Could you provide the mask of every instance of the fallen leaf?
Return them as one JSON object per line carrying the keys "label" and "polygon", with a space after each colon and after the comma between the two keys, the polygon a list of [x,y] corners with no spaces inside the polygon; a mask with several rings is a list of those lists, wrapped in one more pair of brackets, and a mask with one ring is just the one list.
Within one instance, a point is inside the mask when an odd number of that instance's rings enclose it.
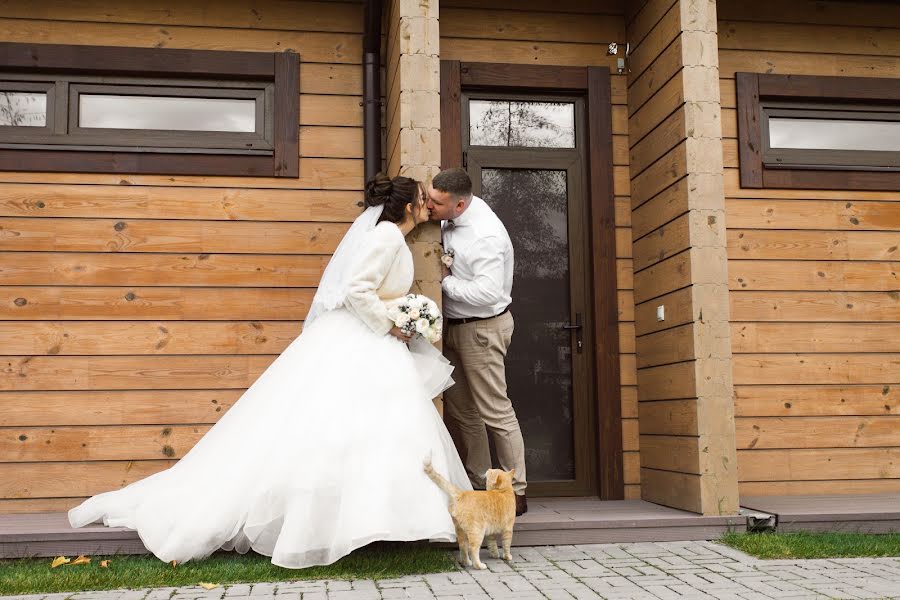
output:
{"label": "fallen leaf", "polygon": [[173,560],[169,562],[173,568],[176,568],[177,562],[176,560]]}
{"label": "fallen leaf", "polygon": [[55,568],[59,566],[71,562],[69,561],[71,560],[64,556],[59,556],[54,559],[51,564],[51,568]]}
{"label": "fallen leaf", "polygon": [[111,561],[109,560],[102,560],[99,564],[100,567],[103,568],[108,568]]}
{"label": "fallen leaf", "polygon": [[218,587],[218,584],[202,582],[198,584],[205,589],[208,590],[214,589],[214,588]]}
{"label": "fallen leaf", "polygon": [[88,564],[91,562],[91,558],[80,555],[74,560],[69,563],[69,566]]}

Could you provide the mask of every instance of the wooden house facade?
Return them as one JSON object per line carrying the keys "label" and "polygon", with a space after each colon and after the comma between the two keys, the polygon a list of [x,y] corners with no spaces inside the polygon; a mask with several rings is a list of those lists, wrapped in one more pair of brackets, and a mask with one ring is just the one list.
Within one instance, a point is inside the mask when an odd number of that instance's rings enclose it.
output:
{"label": "wooden house facade", "polygon": [[[509,227],[524,266],[514,294],[519,353],[510,363],[513,401],[521,403],[534,494],[645,500],[706,515],[736,514],[740,496],[900,492],[900,262],[900,149],[888,139],[848,146],[839,156],[774,145],[776,125],[831,121],[872,123],[890,133],[900,120],[900,9],[892,3],[843,0],[555,0],[386,0],[382,2],[283,0],[0,1],[0,96],[46,99],[38,125],[0,123],[0,513],[62,512],[89,496],[130,483],[177,462],[300,331],[323,267],[360,207],[367,159],[389,171],[426,180],[444,166],[463,166]],[[124,86],[142,86],[143,94],[204,99],[217,89],[249,110],[255,129],[198,141],[199,136],[166,137],[114,126],[88,132],[86,97],[123,94]],[[429,225],[412,236],[419,291],[439,297],[438,229]],[[515,124],[512,115],[539,115],[549,107],[569,107],[559,121]],[[499,106],[507,138],[489,139]],[[530,131],[536,142],[513,142],[515,127]]]}

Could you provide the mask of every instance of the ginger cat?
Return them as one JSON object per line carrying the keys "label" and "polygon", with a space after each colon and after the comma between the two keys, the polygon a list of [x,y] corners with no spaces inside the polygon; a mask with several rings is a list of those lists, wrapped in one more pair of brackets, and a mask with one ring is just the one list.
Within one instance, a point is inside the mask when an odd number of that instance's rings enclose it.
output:
{"label": "ginger cat", "polygon": [[450,499],[449,511],[456,529],[460,562],[465,566],[473,565],[478,569],[486,569],[486,565],[480,561],[479,552],[483,540],[486,536],[490,557],[499,558],[498,539],[503,546],[503,560],[512,560],[510,549],[514,526],[516,505],[512,482],[515,470],[507,471],[492,468],[486,472],[487,491],[462,491],[436,472],[428,460],[423,467],[426,473],[440,489],[449,495]]}

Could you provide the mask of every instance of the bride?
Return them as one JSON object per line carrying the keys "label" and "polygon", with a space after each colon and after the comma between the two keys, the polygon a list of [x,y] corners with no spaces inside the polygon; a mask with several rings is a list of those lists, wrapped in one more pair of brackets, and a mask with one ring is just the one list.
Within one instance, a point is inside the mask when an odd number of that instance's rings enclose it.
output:
{"label": "bride", "polygon": [[357,218],[327,266],[302,332],[194,447],[174,466],[120,489],[93,496],[67,513],[72,527],[80,527],[96,521],[136,530],[147,549],[162,560],[182,562],[204,558],[220,548],[245,553],[250,549],[271,557],[273,564],[291,569],[330,563],[375,540],[455,540],[455,530],[448,512],[446,496],[423,474],[422,460],[430,454],[434,465],[462,489],[472,488],[449,435],[431,399],[452,384],[449,363],[421,337],[410,340],[387,316],[389,302],[407,294],[413,281],[413,260],[404,238],[421,222],[429,220],[422,186],[412,178],[378,175],[366,185],[366,210]]}

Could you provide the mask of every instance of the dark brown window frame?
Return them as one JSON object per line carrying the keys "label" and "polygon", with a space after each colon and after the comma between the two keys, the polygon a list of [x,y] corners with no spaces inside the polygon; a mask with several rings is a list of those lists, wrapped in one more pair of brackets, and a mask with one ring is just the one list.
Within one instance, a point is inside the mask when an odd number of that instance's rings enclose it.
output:
{"label": "dark brown window frame", "polygon": [[592,259],[590,267],[592,294],[592,334],[597,346],[593,350],[593,389],[598,448],[596,463],[600,499],[624,499],[622,434],[618,298],[616,275],[615,212],[613,181],[611,95],[610,73],[606,67],[579,67],[483,63],[442,60],[440,81],[441,121],[441,168],[462,167],[462,90],[481,91],[522,91],[532,93],[574,93],[584,96],[587,112],[587,197],[590,221],[587,228]]}
{"label": "dark brown window frame", "polygon": [[[47,128],[38,128],[47,133],[57,132],[67,116],[51,109],[49,94],[68,94],[69,81],[75,86],[130,83],[151,88],[181,82],[187,87],[224,85],[230,88],[248,87],[261,94],[268,116],[262,121],[264,132],[255,138],[251,148],[241,147],[238,136],[220,134],[214,148],[167,148],[165,152],[143,147],[138,151],[122,143],[132,131],[137,145],[164,146],[166,140],[181,138],[182,146],[190,146],[181,133],[106,129],[104,135],[75,128],[71,140],[86,142],[75,146],[56,148],[43,144],[28,144],[26,137],[40,133],[33,130],[12,140],[9,127],[0,132],[0,156],[0,170],[98,173],[299,177],[299,56],[291,51],[277,53],[6,43],[0,43],[0,69],[18,79],[49,81],[56,77],[62,82],[51,87],[48,96]],[[257,123],[262,118],[258,107]]]}
{"label": "dark brown window frame", "polygon": [[[736,78],[739,160],[741,187],[746,188],[826,189],[843,190],[900,190],[900,171],[891,166],[867,167],[864,163],[867,156],[876,158],[878,153],[866,151],[805,151],[786,153],[771,153],[789,157],[791,165],[785,167],[766,162],[767,134],[765,127],[765,106],[773,105],[773,110],[781,110],[789,104],[794,104],[798,110],[809,110],[815,106],[842,104],[851,105],[858,109],[867,106],[876,111],[887,104],[900,102],[900,80],[883,78],[783,75],[738,72]],[[802,164],[804,156],[809,158],[811,164]],[[840,160],[842,156],[847,159],[842,165]]]}

